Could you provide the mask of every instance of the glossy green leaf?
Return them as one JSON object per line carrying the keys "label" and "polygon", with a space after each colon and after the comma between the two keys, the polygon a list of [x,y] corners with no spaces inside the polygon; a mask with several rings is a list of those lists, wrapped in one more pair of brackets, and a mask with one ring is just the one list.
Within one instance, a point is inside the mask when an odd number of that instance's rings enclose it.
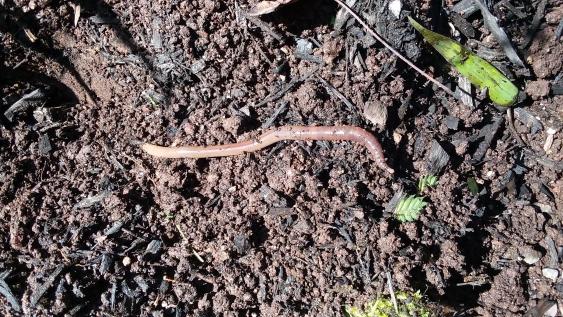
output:
{"label": "glossy green leaf", "polygon": [[422,34],[425,39],[451,64],[464,76],[481,89],[487,89],[491,101],[497,105],[502,106],[510,106],[516,102],[518,95],[518,88],[496,68],[488,62],[467,49],[457,42],[447,37],[429,30],[425,28],[409,16],[408,18],[412,26]]}

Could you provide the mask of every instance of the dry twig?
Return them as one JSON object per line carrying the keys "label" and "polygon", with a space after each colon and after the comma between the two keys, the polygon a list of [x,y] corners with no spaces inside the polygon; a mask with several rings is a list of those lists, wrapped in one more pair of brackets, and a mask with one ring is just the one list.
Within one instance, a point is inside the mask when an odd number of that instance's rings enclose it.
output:
{"label": "dry twig", "polygon": [[389,44],[378,34],[364,21],[360,17],[357,13],[356,13],[348,6],[344,2],[340,0],[333,0],[336,2],[342,7],[367,30],[370,35],[371,35],[380,42],[394,54],[412,68],[414,69],[422,75],[428,80],[437,85],[447,93],[455,97],[456,97],[455,93],[450,89],[438,81],[418,67],[415,64],[405,57]]}

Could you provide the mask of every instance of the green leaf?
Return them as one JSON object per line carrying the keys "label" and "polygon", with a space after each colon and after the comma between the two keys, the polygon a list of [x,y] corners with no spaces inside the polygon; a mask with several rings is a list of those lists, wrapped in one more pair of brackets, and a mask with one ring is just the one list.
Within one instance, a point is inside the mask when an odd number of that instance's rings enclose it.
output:
{"label": "green leaf", "polygon": [[425,28],[409,16],[409,21],[414,28],[419,31],[428,42],[451,64],[464,76],[481,89],[488,89],[489,96],[492,102],[500,106],[510,106],[516,102],[518,95],[518,88],[505,76],[496,68],[488,62],[467,49],[457,42],[447,37],[429,30]]}
{"label": "green leaf", "polygon": [[438,180],[437,176],[433,175],[425,175],[420,178],[417,186],[418,188],[419,193],[421,193],[428,187],[433,187],[437,185],[438,181]]}
{"label": "green leaf", "polygon": [[423,197],[415,196],[416,195],[411,195],[400,200],[395,209],[395,217],[401,222],[410,222],[416,220],[427,203],[423,201]]}
{"label": "green leaf", "polygon": [[468,187],[470,192],[474,195],[478,195],[480,191],[479,188],[479,187],[474,177],[469,177],[467,180],[467,185]]}

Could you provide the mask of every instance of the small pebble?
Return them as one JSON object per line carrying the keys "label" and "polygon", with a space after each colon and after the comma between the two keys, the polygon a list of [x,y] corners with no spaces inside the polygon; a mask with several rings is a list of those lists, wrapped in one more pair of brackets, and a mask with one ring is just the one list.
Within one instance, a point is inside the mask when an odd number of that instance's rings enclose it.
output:
{"label": "small pebble", "polygon": [[399,19],[402,7],[402,3],[401,0],[393,0],[389,3],[388,7],[392,14],[398,19]]}
{"label": "small pebble", "polygon": [[542,271],[543,276],[553,281],[554,282],[556,281],[559,275],[559,271],[557,269],[549,268],[543,268]]}
{"label": "small pebble", "polygon": [[364,110],[364,115],[370,122],[379,127],[384,128],[386,124],[388,115],[387,109],[383,103],[379,101],[369,101],[365,103]]}
{"label": "small pebble", "polygon": [[399,144],[401,142],[402,138],[402,134],[401,134],[397,132],[393,132],[393,139],[395,143],[395,144]]}
{"label": "small pebble", "polygon": [[363,219],[364,217],[364,212],[363,210],[358,208],[354,208],[353,210],[353,214],[356,219]]}
{"label": "small pebble", "polygon": [[550,205],[548,205],[540,203],[536,203],[533,205],[535,205],[544,213],[549,214],[553,212],[553,210]]}
{"label": "small pebble", "polygon": [[456,131],[458,129],[459,123],[459,118],[458,118],[451,116],[447,116],[444,120],[444,122],[448,128],[448,129]]}
{"label": "small pebble", "polygon": [[297,54],[306,55],[311,55],[313,52],[313,42],[312,44],[309,40],[300,38],[300,39],[297,40],[296,51]]}
{"label": "small pebble", "polygon": [[541,252],[538,251],[530,247],[525,247],[519,250],[524,262],[528,264],[528,265],[532,265],[534,264],[540,260],[542,256]]}
{"label": "small pebble", "polygon": [[[243,107],[239,109],[239,111],[248,117],[252,116],[251,115],[250,108],[248,105],[247,105],[243,106]],[[245,95],[243,94],[240,96],[238,97],[242,97]]]}
{"label": "small pebble", "polygon": [[122,263],[125,266],[129,266],[131,263],[131,258],[127,256],[123,258]]}

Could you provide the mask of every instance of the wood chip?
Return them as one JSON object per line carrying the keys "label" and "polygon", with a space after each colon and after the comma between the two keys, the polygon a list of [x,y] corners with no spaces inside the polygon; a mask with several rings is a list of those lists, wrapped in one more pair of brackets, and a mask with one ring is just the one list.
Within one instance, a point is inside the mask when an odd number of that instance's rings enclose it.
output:
{"label": "wood chip", "polygon": [[526,67],[518,55],[516,51],[506,33],[497,23],[497,19],[480,0],[473,0],[477,5],[481,11],[485,24],[485,25],[494,36],[497,40],[507,56],[510,61],[515,65],[521,68],[526,68]]}
{"label": "wood chip", "polygon": [[0,274],[0,294],[4,296],[14,311],[19,312],[21,312],[21,307],[18,301],[18,300],[13,294],[10,287],[9,286],[4,280],[4,278],[10,273],[8,272],[10,271]]}
{"label": "wood chip", "polygon": [[4,113],[5,117],[10,121],[12,121],[16,114],[23,112],[33,107],[36,107],[42,104],[46,101],[46,93],[40,88],[39,88],[25,95],[20,99],[10,106]]}
{"label": "wood chip", "polygon": [[547,3],[547,0],[541,0],[536,6],[536,12],[535,12],[533,20],[530,26],[526,35],[526,37],[522,44],[520,46],[521,50],[525,48],[529,45],[533,38],[539,26],[541,21],[544,17],[545,15],[545,11]]}
{"label": "wood chip", "polygon": [[[340,31],[345,24],[349,19],[350,15],[347,10],[343,9],[345,8],[340,8],[336,15],[334,23],[334,28],[336,31]],[[357,1],[358,0],[346,0],[346,5],[352,8],[354,7]]]}
{"label": "wood chip", "polygon": [[57,277],[62,271],[64,267],[61,263],[51,274],[50,274],[43,284],[41,284],[38,288],[33,291],[30,297],[30,305],[31,307],[35,307],[39,301],[40,299],[44,294],[52,285]]}
{"label": "wood chip", "polygon": [[463,104],[471,108],[475,108],[475,104],[474,99],[472,95],[472,87],[471,82],[467,78],[463,76],[459,76],[458,79],[458,88],[456,89],[456,93],[458,93]]}
{"label": "wood chip", "polygon": [[450,156],[436,140],[433,140],[431,147],[427,154],[426,159],[426,165],[427,171],[431,174],[435,175],[439,174],[442,170],[448,163],[450,159]]}
{"label": "wood chip", "polygon": [[481,131],[477,137],[484,137],[483,141],[479,143],[478,148],[473,155],[472,160],[474,164],[481,162],[495,137],[504,119],[503,115],[495,118],[493,122],[485,126]]}
{"label": "wood chip", "polygon": [[531,134],[535,134],[543,129],[543,126],[540,120],[534,116],[531,112],[524,108],[515,108],[514,111],[515,118],[524,124],[530,129]]}
{"label": "wood chip", "polygon": [[293,2],[297,0],[278,0],[276,1],[262,1],[258,3],[250,9],[248,10],[247,15],[252,16],[258,16],[268,14],[273,12],[280,8],[280,7]]}

